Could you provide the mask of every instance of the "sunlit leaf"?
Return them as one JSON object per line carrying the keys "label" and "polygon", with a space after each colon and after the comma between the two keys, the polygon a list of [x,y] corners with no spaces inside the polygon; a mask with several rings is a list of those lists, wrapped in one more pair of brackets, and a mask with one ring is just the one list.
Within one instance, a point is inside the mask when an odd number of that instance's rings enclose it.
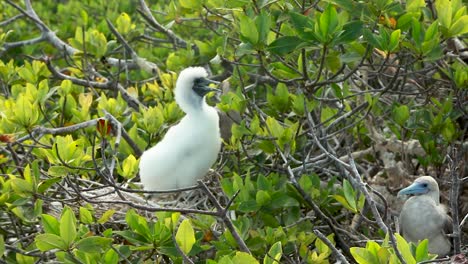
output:
{"label": "sunlit leaf", "polygon": [[189,220],[188,219],[184,219],[179,226],[179,227],[175,236],[176,241],[181,249],[185,254],[188,254],[191,250],[196,241],[195,238],[195,234],[192,226]]}

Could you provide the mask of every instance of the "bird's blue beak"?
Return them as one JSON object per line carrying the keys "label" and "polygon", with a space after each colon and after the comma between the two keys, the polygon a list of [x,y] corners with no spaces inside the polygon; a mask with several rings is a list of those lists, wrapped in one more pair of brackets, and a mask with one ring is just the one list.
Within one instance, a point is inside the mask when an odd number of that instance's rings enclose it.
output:
{"label": "bird's blue beak", "polygon": [[428,192],[429,190],[427,183],[415,182],[409,186],[399,191],[397,196],[406,195],[415,195],[424,194]]}
{"label": "bird's blue beak", "polygon": [[198,95],[202,97],[208,93],[211,92],[215,92],[220,91],[209,87],[210,84],[219,84],[219,82],[205,78],[200,78],[196,80],[195,81],[193,89]]}

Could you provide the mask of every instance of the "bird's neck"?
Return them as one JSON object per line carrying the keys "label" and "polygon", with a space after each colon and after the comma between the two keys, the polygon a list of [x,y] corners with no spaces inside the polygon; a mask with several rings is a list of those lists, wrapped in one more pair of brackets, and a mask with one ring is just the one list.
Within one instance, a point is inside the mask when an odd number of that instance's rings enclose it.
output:
{"label": "bird's neck", "polygon": [[439,193],[432,192],[428,194],[434,201],[437,206],[440,205],[440,198]]}
{"label": "bird's neck", "polygon": [[199,115],[203,115],[207,113],[211,107],[207,104],[203,98],[201,98],[201,100],[194,103],[190,104],[181,105],[182,110],[188,115],[198,116]]}

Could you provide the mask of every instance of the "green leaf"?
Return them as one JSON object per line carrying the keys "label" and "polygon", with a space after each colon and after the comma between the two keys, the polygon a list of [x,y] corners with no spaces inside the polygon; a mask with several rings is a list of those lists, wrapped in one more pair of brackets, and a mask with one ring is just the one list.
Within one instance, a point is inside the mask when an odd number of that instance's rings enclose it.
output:
{"label": "green leaf", "polygon": [[317,37],[313,31],[315,27],[315,25],[314,21],[310,18],[299,13],[294,12],[290,12],[291,23],[295,29],[299,36],[301,38],[307,41],[318,42],[318,41]]}
{"label": "green leaf", "polygon": [[432,23],[427,29],[424,36],[424,41],[430,41],[436,38],[439,32],[438,30],[438,26],[437,21],[436,21]]}
{"label": "green leaf", "polygon": [[314,243],[317,250],[320,254],[320,255],[323,254],[329,255],[331,253],[331,249],[319,238],[317,238]]}
{"label": "green leaf", "polygon": [[46,233],[54,234],[56,235],[60,235],[60,224],[58,220],[54,217],[50,215],[46,214],[42,214],[42,218],[41,216],[42,222],[42,227]]}
{"label": "green leaf", "polygon": [[456,134],[456,131],[455,126],[449,117],[444,122],[444,124],[442,130],[442,135],[446,141],[451,142]]}
{"label": "green leaf", "polygon": [[114,264],[118,264],[119,262],[119,256],[115,250],[111,248],[105,253],[103,258],[104,262],[105,263]]}
{"label": "green leaf", "polygon": [[179,0],[180,5],[184,8],[191,9],[200,9],[202,6],[202,1],[200,0]]}
{"label": "green leaf", "polygon": [[392,255],[389,251],[387,247],[380,247],[377,251],[377,256],[379,260],[379,263],[395,263],[390,261],[389,260]]}
{"label": "green leaf", "polygon": [[447,30],[451,27],[452,21],[452,5],[450,0],[436,0],[435,3],[435,7],[437,12],[438,20],[441,26],[445,28]]}
{"label": "green leaf", "polygon": [[141,235],[138,234],[129,230],[125,230],[123,231],[114,231],[114,233],[120,236],[121,236],[127,240],[131,243],[139,245],[139,244],[143,244],[148,243],[147,239]]}
{"label": "green leaf", "polygon": [[178,229],[175,237],[177,243],[181,249],[185,254],[188,254],[191,250],[196,241],[195,239],[195,235],[194,230],[189,220],[188,219],[184,219],[180,225]]}
{"label": "green leaf", "polygon": [[40,112],[38,108],[37,103],[32,103],[30,98],[23,94],[20,94],[16,101],[15,105],[14,116],[11,120],[15,123],[26,128],[29,128],[35,125],[39,121],[40,117]]}
{"label": "green leaf", "polygon": [[271,17],[270,19],[271,16],[263,10],[262,10],[259,15],[255,18],[255,21],[258,33],[259,34],[258,41],[259,44],[266,44],[269,31],[270,31]]}
{"label": "green leaf", "polygon": [[120,172],[122,176],[128,179],[135,177],[136,174],[138,170],[138,163],[136,158],[131,154],[123,161]]}
{"label": "green leaf", "polygon": [[260,206],[266,205],[270,203],[271,199],[271,197],[267,192],[263,190],[259,190],[256,195],[256,203]]}
{"label": "green leaf", "polygon": [[413,256],[410,249],[409,245],[406,241],[401,235],[397,234],[395,234],[397,245],[397,247],[400,252],[402,256],[408,264],[416,264],[416,261]]}
{"label": "green leaf", "polygon": [[345,179],[343,182],[343,187],[344,195],[349,205],[350,205],[354,212],[357,212],[356,199],[355,191],[354,190],[351,184]]}
{"label": "green leaf", "polygon": [[30,184],[32,189],[34,189],[36,186],[36,178],[32,175],[30,166],[28,163],[24,168],[23,175],[25,180]]}
{"label": "green leaf", "polygon": [[245,15],[240,15],[239,18],[240,26],[240,30],[241,36],[243,41],[247,42],[253,45],[257,44],[259,40],[259,34],[257,30],[257,27],[253,26],[255,24],[253,20],[249,17]]}
{"label": "green leaf", "polygon": [[328,42],[328,41],[333,33],[337,30],[339,22],[337,12],[333,5],[330,4],[329,3],[323,13],[319,16],[318,23],[318,32],[316,29],[316,34],[321,36],[322,42]]}
{"label": "green leaf", "polygon": [[70,247],[74,241],[77,235],[76,226],[76,219],[73,210],[69,207],[65,207],[62,213],[60,221],[60,236],[66,244]]}
{"label": "green leaf", "polygon": [[279,242],[274,243],[269,250],[263,261],[263,264],[274,264],[281,263],[280,261],[283,253],[282,248],[281,241],[277,241]]}
{"label": "green leaf", "polygon": [[279,83],[276,88],[274,95],[272,94],[270,89],[268,89],[267,98],[268,103],[277,111],[281,113],[287,112],[289,110],[290,102],[289,98],[290,96],[288,89],[288,87],[283,83]]}
{"label": "green leaf", "polygon": [[251,264],[259,264],[259,262],[252,256],[247,253],[243,252],[236,252],[235,256],[232,258],[232,262],[234,263]]}
{"label": "green leaf", "polygon": [[420,262],[428,259],[428,239],[425,239],[419,243],[416,249],[415,256],[417,262]]}
{"label": "green leaf", "polygon": [[344,196],[338,195],[333,195],[332,197],[341,204],[347,209],[355,213],[356,213],[355,209],[351,207],[351,206],[348,202]]}
{"label": "green leaf", "polygon": [[61,178],[57,177],[55,178],[53,178],[47,179],[41,182],[38,186],[38,193],[43,193],[49,188],[56,183],[62,180]]}
{"label": "green leaf", "polygon": [[102,215],[97,222],[100,224],[104,224],[105,223],[114,215],[115,211],[114,209],[110,209],[108,210],[103,214]]}
{"label": "green leaf", "polygon": [[117,29],[120,34],[127,34],[135,25],[132,24],[130,16],[126,13],[125,12],[120,14],[116,21],[116,25]]}
{"label": "green leaf", "polygon": [[364,29],[363,34],[364,37],[370,45],[381,50],[386,50],[382,46],[380,42],[372,32],[368,29]]}
{"label": "green leaf", "polygon": [[413,19],[412,22],[412,29],[411,31],[413,40],[415,41],[416,45],[418,48],[420,47],[424,37],[422,33],[422,28],[421,30],[422,25],[421,22],[420,22],[415,19]]}
{"label": "green leaf", "polygon": [[5,243],[3,235],[0,235],[0,257],[4,255],[5,251]]}
{"label": "green leaf", "polygon": [[89,224],[93,223],[93,217],[91,213],[87,208],[81,207],[79,208],[80,216],[80,222],[84,223],[85,224]]}
{"label": "green leaf", "polygon": [[468,33],[468,15],[464,15],[453,23],[449,30],[449,36],[453,37],[461,35]]}
{"label": "green leaf", "polygon": [[393,110],[393,117],[396,123],[400,125],[400,126],[404,126],[404,125],[409,118],[410,114],[408,106],[404,105],[400,105],[402,106],[395,107]]}
{"label": "green leaf", "polygon": [[358,21],[352,21],[343,25],[343,29],[341,33],[338,37],[336,42],[334,43],[347,43],[353,41],[357,39],[362,35],[364,23],[362,21],[356,20]]}
{"label": "green leaf", "polygon": [[411,12],[416,12],[420,13],[421,11],[425,6],[426,5],[424,0],[407,0],[406,3],[406,10],[408,13]]}
{"label": "green leaf", "polygon": [[141,216],[135,212],[136,211],[132,209],[132,210],[127,211],[126,217],[126,221],[131,229],[139,234],[149,238],[150,231],[148,225],[147,219],[146,218]]}
{"label": "green leaf", "polygon": [[14,178],[10,180],[10,183],[12,188],[15,193],[23,197],[31,197],[31,196],[33,192],[33,188],[31,184],[27,181],[23,179],[18,178]]}
{"label": "green leaf", "polygon": [[95,236],[89,236],[91,237],[87,237],[80,240],[76,243],[76,248],[84,252],[89,253],[99,253],[103,251],[103,250],[107,250],[113,240],[112,238],[108,238]]}
{"label": "green leaf", "polygon": [[398,46],[401,34],[401,30],[399,29],[394,31],[393,31],[390,36],[390,41],[388,49],[389,52],[393,52]]}
{"label": "green leaf", "polygon": [[270,132],[273,137],[279,138],[283,135],[284,131],[284,129],[276,119],[271,117],[267,117],[266,122],[268,128]]}
{"label": "green leaf", "polygon": [[299,38],[295,36],[284,36],[278,38],[271,43],[268,47],[269,51],[278,55],[284,55],[293,51],[297,49],[300,45],[304,43],[304,41]]}
{"label": "green leaf", "polygon": [[52,176],[53,177],[57,177],[58,181],[65,177],[66,176],[67,176],[70,171],[70,170],[68,167],[64,166],[57,165],[59,166],[53,166],[49,167],[48,171],[48,175]]}
{"label": "green leaf", "polygon": [[55,249],[66,250],[68,249],[68,244],[60,237],[54,234],[40,234],[35,237],[35,242],[38,249],[42,251],[47,251]]}
{"label": "green leaf", "polygon": [[351,253],[354,258],[355,261],[359,264],[368,264],[379,263],[378,258],[370,253],[366,248],[355,247],[351,247],[350,250]]}

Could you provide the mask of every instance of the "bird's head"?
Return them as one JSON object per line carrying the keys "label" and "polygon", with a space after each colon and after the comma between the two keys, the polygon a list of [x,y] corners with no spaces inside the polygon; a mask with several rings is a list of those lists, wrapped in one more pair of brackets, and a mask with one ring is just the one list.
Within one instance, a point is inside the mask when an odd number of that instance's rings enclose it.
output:
{"label": "bird's head", "polygon": [[427,195],[432,197],[437,204],[439,203],[439,189],[438,184],[435,179],[430,176],[424,176],[417,178],[411,185],[403,189],[398,192],[398,196],[407,195],[412,195],[416,196],[421,195]]}
{"label": "bird's head", "polygon": [[208,75],[206,70],[202,67],[190,67],[185,69],[180,73],[176,83],[175,94],[175,98],[177,102],[184,112],[189,112],[195,109],[201,109],[204,102],[203,98],[208,92],[219,91],[208,86],[212,83],[218,83],[207,78]]}

